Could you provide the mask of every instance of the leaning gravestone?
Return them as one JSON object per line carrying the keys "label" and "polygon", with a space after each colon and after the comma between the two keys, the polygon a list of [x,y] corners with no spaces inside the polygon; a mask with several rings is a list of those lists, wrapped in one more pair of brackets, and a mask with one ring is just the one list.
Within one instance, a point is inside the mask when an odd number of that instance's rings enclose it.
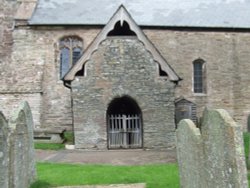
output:
{"label": "leaning gravestone", "polygon": [[23,102],[20,106],[18,110],[14,112],[10,119],[8,123],[1,112],[0,114],[0,176],[0,188],[28,188],[35,179],[36,175],[35,164],[35,159],[33,141],[33,121],[31,111],[29,106],[27,102]]}
{"label": "leaning gravestone", "polygon": [[229,115],[225,110],[205,110],[203,114],[201,125],[201,130],[197,128],[191,120],[183,120],[179,123],[177,133],[177,152],[179,168],[181,183],[181,187],[186,188],[219,188],[223,187],[232,188],[248,188],[247,173],[244,153],[243,140],[241,129]]}
{"label": "leaning gravestone", "polygon": [[8,182],[9,176],[8,166],[9,164],[9,148],[7,144],[8,144],[8,140],[9,140],[8,136],[8,132],[7,121],[1,111],[0,113],[0,187],[3,188],[8,188],[8,186],[9,180]]}

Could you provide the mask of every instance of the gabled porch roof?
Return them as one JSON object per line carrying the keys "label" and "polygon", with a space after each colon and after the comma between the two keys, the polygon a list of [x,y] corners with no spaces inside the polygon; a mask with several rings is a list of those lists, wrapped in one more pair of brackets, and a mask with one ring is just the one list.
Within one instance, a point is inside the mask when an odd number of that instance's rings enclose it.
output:
{"label": "gabled porch roof", "polygon": [[145,47],[152,55],[155,61],[158,62],[161,67],[162,70],[166,72],[170,80],[175,82],[180,80],[179,76],[178,76],[155,47],[152,43],[146,36],[132,18],[126,9],[123,5],[121,5],[105,26],[90,45],[88,47],[81,58],[78,61],[69,71],[64,77],[64,81],[70,81],[74,80],[76,73],[80,70],[81,70],[84,65],[90,58],[93,52],[97,50],[100,43],[107,38],[108,33],[114,29],[116,23],[120,21],[121,25],[122,25],[125,20],[129,25],[130,29],[135,33],[138,39],[139,40],[143,43]]}

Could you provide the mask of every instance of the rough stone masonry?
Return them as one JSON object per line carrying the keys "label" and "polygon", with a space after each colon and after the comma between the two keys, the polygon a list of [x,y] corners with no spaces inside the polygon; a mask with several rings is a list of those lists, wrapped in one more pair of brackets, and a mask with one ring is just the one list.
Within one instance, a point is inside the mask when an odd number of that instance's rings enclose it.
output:
{"label": "rough stone masonry", "polygon": [[1,188],[24,188],[29,187],[34,180],[36,176],[33,141],[33,121],[31,111],[29,106],[27,102],[22,102],[18,110],[13,113],[8,122],[2,113],[0,111],[0,182]]}
{"label": "rough stone masonry", "polygon": [[[71,93],[69,89],[63,86],[63,82],[60,77],[60,39],[69,36],[75,36],[80,38],[84,43],[84,51],[89,46],[103,27],[89,24],[81,25],[29,25],[28,22],[30,18],[27,13],[31,15],[34,8],[29,4],[37,4],[34,12],[39,11],[41,7],[51,4],[51,1],[21,0],[0,0],[0,97],[1,109],[7,117],[9,114],[9,110],[16,106],[20,101],[27,100],[31,107],[36,129],[55,130],[72,130],[74,121],[73,117],[71,101]],[[179,84],[174,91],[175,99],[182,97],[192,102],[197,105],[197,115],[199,118],[205,105],[214,108],[224,108],[239,122],[246,128],[248,117],[250,113],[249,87],[250,79],[249,75],[250,69],[249,63],[250,55],[249,51],[250,41],[250,35],[249,28],[245,30],[234,28],[214,28],[172,27],[140,27],[148,38],[159,51],[169,64],[183,80]],[[206,93],[199,94],[193,92],[193,62],[197,59],[203,59],[206,63]],[[63,4],[72,3],[82,3],[92,4],[92,1],[55,1]],[[126,1],[126,5],[131,3],[131,7],[136,6],[140,9],[143,8],[132,1]],[[157,3],[143,5],[153,10]],[[231,1],[224,1],[228,6],[232,6]],[[87,10],[83,15],[91,14],[91,10]],[[190,1],[190,3],[199,3],[204,1]],[[216,1],[212,1],[208,3],[215,4],[219,8]],[[65,14],[62,18],[73,16],[69,14]],[[160,1],[164,5],[170,6],[170,4]],[[173,7],[178,5],[173,1]],[[57,6],[59,13],[61,6]],[[205,21],[212,19],[209,16]],[[100,7],[99,3],[94,7]],[[236,0],[232,2],[238,4]],[[78,7],[77,4],[73,7]],[[210,6],[204,8],[210,8]]]}
{"label": "rough stone masonry", "polygon": [[196,128],[196,125],[190,120],[185,119],[180,122],[177,132],[177,153],[181,183],[181,187],[186,188],[201,188],[199,187],[208,188],[220,188],[224,187],[231,188],[248,188],[247,173],[244,152],[243,142],[241,128],[229,115],[225,110],[205,110],[203,114],[201,125],[201,129]]}
{"label": "rough stone masonry", "polygon": [[72,83],[72,93],[73,105],[75,142],[76,148],[87,149],[95,148],[100,149],[107,149],[107,134],[106,119],[107,109],[115,98],[129,97],[135,100],[142,112],[143,120],[143,148],[165,148],[173,146],[175,142],[174,107],[174,90],[175,84],[165,77],[159,76],[157,63],[153,59],[152,55],[148,52],[143,44],[136,37],[124,37],[121,39],[117,37],[110,37],[101,43],[98,50],[92,55],[85,67],[87,77],[77,77]]}

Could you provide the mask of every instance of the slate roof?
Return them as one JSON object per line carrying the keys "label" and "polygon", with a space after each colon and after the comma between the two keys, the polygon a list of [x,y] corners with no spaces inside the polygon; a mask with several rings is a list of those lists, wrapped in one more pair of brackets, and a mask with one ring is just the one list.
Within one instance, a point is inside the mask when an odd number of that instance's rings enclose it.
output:
{"label": "slate roof", "polygon": [[105,25],[121,4],[123,4],[137,23],[141,26],[160,26],[183,27],[203,27],[236,28],[250,28],[250,0],[38,0],[38,4],[34,12],[32,17],[29,21],[30,25]]}

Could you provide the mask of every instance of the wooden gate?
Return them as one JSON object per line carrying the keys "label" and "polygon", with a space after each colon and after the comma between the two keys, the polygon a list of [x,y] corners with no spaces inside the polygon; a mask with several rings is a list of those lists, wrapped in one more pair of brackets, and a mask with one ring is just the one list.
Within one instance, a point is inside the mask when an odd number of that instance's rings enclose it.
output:
{"label": "wooden gate", "polygon": [[124,115],[109,115],[108,118],[108,146],[110,149],[121,148],[141,148],[142,146],[142,127],[141,116],[139,115],[126,115],[122,114]]}

